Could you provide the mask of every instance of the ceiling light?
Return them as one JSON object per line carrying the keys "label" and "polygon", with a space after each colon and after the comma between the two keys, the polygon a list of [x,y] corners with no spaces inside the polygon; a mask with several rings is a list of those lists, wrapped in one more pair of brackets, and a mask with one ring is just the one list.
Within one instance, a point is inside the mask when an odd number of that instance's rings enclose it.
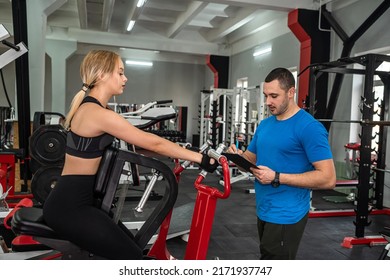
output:
{"label": "ceiling light", "polygon": [[256,50],[253,54],[254,57],[265,54],[269,53],[273,50],[272,49],[270,46],[269,48],[261,49],[260,50]]}
{"label": "ceiling light", "polygon": [[145,4],[146,0],[138,0],[137,4],[137,8],[139,8],[143,6]]}
{"label": "ceiling light", "polygon": [[147,66],[149,67],[153,66],[153,62],[145,61],[138,61],[130,60],[126,60],[126,64],[129,65]]}
{"label": "ceiling light", "polygon": [[133,28],[135,24],[135,21],[134,20],[130,20],[129,25],[128,23],[127,31],[131,31]]}

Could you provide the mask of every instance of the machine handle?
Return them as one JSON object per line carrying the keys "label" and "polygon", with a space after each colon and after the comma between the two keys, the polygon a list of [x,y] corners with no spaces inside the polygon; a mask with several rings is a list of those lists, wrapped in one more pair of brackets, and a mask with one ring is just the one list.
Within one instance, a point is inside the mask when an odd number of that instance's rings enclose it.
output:
{"label": "machine handle", "polygon": [[20,47],[9,42],[5,40],[0,41],[3,42],[1,43],[17,51],[20,51]]}
{"label": "machine handle", "polygon": [[222,157],[221,153],[219,153],[219,152],[212,149],[210,149],[207,153],[209,157],[214,159],[218,161],[219,162],[220,157]]}
{"label": "machine handle", "polygon": [[[176,177],[180,176],[180,173],[185,169],[191,164],[191,161],[185,161],[180,165],[177,163],[180,161],[176,160],[175,161],[176,165],[174,171],[174,175],[175,173]],[[212,141],[208,139],[199,149],[199,152],[203,153],[204,151],[212,145]]]}
{"label": "machine handle", "polygon": [[226,157],[222,155],[218,151],[221,149],[214,150],[210,149],[208,152],[208,155],[218,161],[221,166],[222,166],[224,180],[224,188],[223,192],[218,189],[214,187],[205,185],[201,183],[205,177],[205,175],[202,171],[198,176],[195,182],[195,188],[211,196],[216,198],[225,199],[229,197],[231,192],[230,178],[229,163]]}

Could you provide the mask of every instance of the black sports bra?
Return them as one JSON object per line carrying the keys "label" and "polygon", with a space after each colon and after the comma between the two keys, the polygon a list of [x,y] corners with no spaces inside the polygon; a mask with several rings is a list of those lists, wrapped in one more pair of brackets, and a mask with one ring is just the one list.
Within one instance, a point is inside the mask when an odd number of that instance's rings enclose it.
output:
{"label": "black sports bra", "polygon": [[[66,149],[66,153],[73,156],[90,159],[91,158],[97,158],[102,156],[104,151],[107,147],[111,145],[115,138],[111,135],[106,133],[95,137],[84,137],[77,134],[69,130],[67,134]],[[80,105],[89,102],[97,104],[103,107],[99,101],[92,96],[85,97]]]}

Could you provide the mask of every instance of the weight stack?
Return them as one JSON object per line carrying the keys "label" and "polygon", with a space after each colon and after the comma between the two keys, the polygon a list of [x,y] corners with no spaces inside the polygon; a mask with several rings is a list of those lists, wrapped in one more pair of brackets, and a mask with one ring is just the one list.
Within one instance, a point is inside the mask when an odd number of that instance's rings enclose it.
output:
{"label": "weight stack", "polygon": [[34,197],[39,203],[43,204],[50,192],[55,186],[58,179],[61,173],[64,162],[65,155],[66,139],[67,132],[60,123],[55,125],[42,125],[36,128],[33,132],[30,138],[29,144],[30,158],[31,156],[30,166],[32,174],[31,186],[31,190]]}

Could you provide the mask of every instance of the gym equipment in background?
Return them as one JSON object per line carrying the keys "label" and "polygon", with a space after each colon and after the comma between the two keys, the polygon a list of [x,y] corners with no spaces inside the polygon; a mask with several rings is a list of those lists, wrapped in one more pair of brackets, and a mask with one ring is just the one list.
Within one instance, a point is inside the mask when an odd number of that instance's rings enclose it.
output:
{"label": "gym equipment in background", "polygon": [[[384,62],[390,62],[390,56],[378,54],[368,54],[356,57],[344,57],[332,62],[319,63],[310,65],[310,84],[308,108],[313,117],[318,110],[318,106],[326,106],[324,116],[318,116],[318,119],[323,122],[325,127],[329,129],[331,124],[339,122],[353,123],[358,122],[361,128],[360,137],[360,145],[359,154],[360,160],[358,169],[356,209],[348,212],[356,216],[354,237],[345,237],[342,245],[349,248],[356,244],[370,244],[373,240],[377,241],[378,237],[365,237],[365,227],[370,225],[369,216],[373,214],[389,214],[389,209],[384,209],[383,204],[384,182],[384,176],[385,172],[379,171],[385,169],[386,165],[386,148],[387,130],[385,127],[390,124],[385,108],[388,108],[389,98],[384,98],[380,102],[382,110],[374,111],[375,103],[374,76],[377,75],[380,79],[384,86],[383,96],[389,96],[390,92],[389,81],[390,72],[380,71],[377,68]],[[364,81],[359,106],[361,115],[360,120],[355,120],[345,121],[332,119],[343,77],[350,74],[359,75]],[[317,102],[318,97],[316,83],[323,73],[336,73],[336,78],[334,82],[334,90],[328,104]],[[372,145],[373,133],[373,127],[377,125],[379,126],[377,149],[373,149]],[[374,115],[379,116],[379,121],[374,121]],[[310,215],[317,215],[316,210]],[[373,153],[377,154],[374,160]],[[347,213],[340,213],[341,216]],[[372,170],[374,166],[377,170]]]}
{"label": "gym equipment in background", "polygon": [[33,132],[29,139],[30,165],[30,169],[32,174],[31,185],[31,191],[35,200],[42,205],[51,191],[55,186],[58,179],[61,174],[65,158],[66,138],[67,132],[61,123],[65,118],[65,116],[59,113],[51,112],[35,112],[33,122]]}
{"label": "gym equipment in background", "polygon": [[[21,199],[25,197],[32,197],[28,194],[15,194],[15,164],[18,159],[24,160],[23,155],[24,151],[20,149],[12,149],[7,147],[7,145],[2,145],[0,149],[2,149],[0,153],[0,163],[1,169],[7,173],[1,178],[2,190],[4,193],[7,192],[7,198],[11,200],[17,200]],[[0,72],[3,67],[20,57],[28,51],[23,41],[15,45],[5,40],[11,36],[4,26],[5,25],[0,24],[0,40],[2,44],[11,48],[0,55]],[[10,119],[4,119],[4,125],[9,125],[14,119],[14,109],[9,101],[10,106]],[[11,207],[16,203],[11,202],[7,204]],[[25,181],[25,187],[26,185],[27,179],[23,178]],[[7,97],[9,102],[8,95]]]}

